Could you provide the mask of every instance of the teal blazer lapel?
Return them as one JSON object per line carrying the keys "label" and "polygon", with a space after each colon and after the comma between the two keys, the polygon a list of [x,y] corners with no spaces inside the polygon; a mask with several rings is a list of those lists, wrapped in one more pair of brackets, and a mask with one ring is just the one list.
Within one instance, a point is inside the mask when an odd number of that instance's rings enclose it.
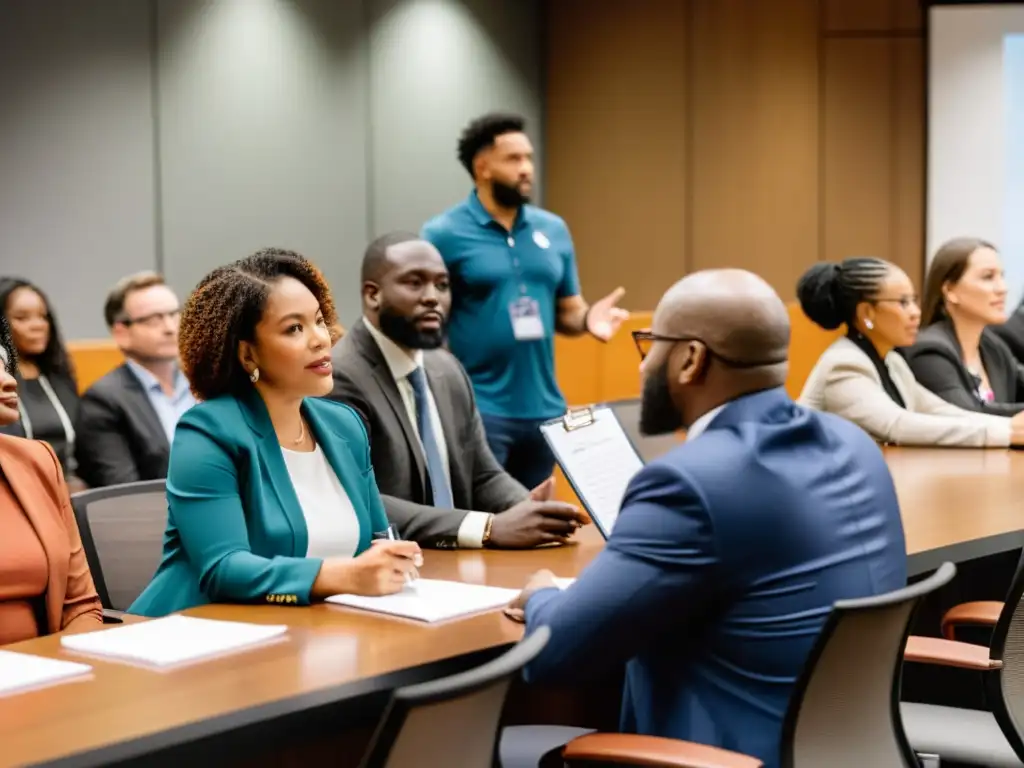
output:
{"label": "teal blazer lapel", "polygon": [[368,489],[369,480],[355,460],[350,445],[349,436],[339,429],[332,419],[322,417],[320,406],[335,407],[333,403],[320,403],[312,399],[308,398],[303,401],[302,412],[328,462],[335,472],[341,485],[352,504],[360,524],[360,543],[358,548],[360,552],[370,546],[372,524],[369,506]]}
{"label": "teal blazer lapel", "polygon": [[[308,533],[303,512],[290,478],[277,437],[264,402],[256,391],[252,390],[239,399],[243,414],[256,439],[257,447],[262,463],[266,467],[270,477],[270,487],[286,517],[292,530],[293,538],[292,557],[305,557],[308,550]],[[260,510],[263,514],[265,505],[261,499]]]}

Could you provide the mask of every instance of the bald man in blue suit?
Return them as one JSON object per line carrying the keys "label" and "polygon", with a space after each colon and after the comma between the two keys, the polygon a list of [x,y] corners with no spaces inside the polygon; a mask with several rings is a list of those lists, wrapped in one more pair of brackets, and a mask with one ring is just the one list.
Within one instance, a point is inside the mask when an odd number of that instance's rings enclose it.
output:
{"label": "bald man in blue suit", "polygon": [[538,573],[506,613],[526,623],[528,632],[543,624],[551,628],[551,642],[525,672],[528,681],[583,682],[625,663],[626,683],[621,724],[622,731],[690,740],[755,756],[771,768],[778,765],[782,722],[796,680],[835,600],[885,593],[906,585],[906,547],[894,485],[878,445],[854,424],[797,406],[784,391],[790,326],[785,306],[765,281],[746,271],[720,270],[692,274],[675,285],[657,306],[651,333],[635,333],[643,361],[642,433],[659,434],[687,426],[687,441],[644,468],[631,482],[606,548],[565,592],[555,588],[550,572]]}

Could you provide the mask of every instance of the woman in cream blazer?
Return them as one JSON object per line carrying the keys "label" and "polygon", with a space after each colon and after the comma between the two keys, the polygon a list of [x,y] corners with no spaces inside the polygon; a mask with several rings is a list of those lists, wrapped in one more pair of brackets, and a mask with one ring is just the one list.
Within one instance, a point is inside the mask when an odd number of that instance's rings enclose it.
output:
{"label": "woman in cream blazer", "polygon": [[853,258],[839,264],[821,263],[811,268],[799,281],[798,296],[806,316],[825,329],[834,329],[846,322],[848,334],[834,342],[822,355],[812,371],[799,398],[800,403],[819,410],[835,413],[857,424],[880,442],[919,446],[998,447],[1024,442],[1024,425],[1015,419],[968,411],[950,404],[919,385],[907,363],[894,348],[913,344],[921,320],[913,284],[901,269],[878,258]]}

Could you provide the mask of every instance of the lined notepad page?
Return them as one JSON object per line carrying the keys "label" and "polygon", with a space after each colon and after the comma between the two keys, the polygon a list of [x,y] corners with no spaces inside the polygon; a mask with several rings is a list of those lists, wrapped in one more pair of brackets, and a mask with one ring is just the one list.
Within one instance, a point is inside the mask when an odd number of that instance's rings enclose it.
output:
{"label": "lined notepad page", "polygon": [[0,696],[18,693],[89,675],[92,669],[89,665],[0,650]]}
{"label": "lined notepad page", "polygon": [[69,650],[110,659],[161,667],[196,661],[248,648],[261,643],[282,637],[287,631],[287,625],[262,625],[178,616],[162,618],[90,633],[61,637],[61,645]]}
{"label": "lined notepad page", "polygon": [[350,595],[337,595],[326,598],[328,602],[378,613],[428,622],[435,622],[473,614],[504,607],[518,594],[520,590],[484,586],[451,581],[425,579],[421,578],[409,584],[400,592],[392,595],[373,597]]}

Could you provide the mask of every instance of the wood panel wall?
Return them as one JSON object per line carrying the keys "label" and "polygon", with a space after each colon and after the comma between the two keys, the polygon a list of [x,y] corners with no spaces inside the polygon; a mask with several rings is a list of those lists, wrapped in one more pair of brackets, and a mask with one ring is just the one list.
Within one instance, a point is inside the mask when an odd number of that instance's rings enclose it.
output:
{"label": "wood panel wall", "polygon": [[574,235],[585,294],[594,298],[620,285],[627,287],[626,307],[651,310],[669,284],[691,270],[735,265],[756,271],[772,283],[786,301],[794,298],[796,279],[812,262],[872,254],[900,264],[919,283],[924,268],[924,98],[923,17],[915,0],[552,0],[547,3],[546,206],[566,217]]}

